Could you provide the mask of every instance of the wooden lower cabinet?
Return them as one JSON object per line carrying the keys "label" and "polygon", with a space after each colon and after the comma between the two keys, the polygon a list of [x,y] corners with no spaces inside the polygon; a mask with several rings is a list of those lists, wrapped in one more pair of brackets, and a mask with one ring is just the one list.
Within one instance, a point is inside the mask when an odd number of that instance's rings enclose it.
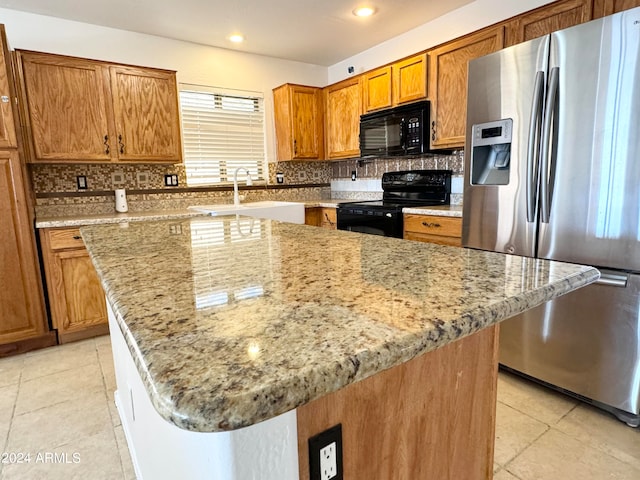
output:
{"label": "wooden lower cabinet", "polygon": [[77,228],[65,228],[61,229],[41,229],[40,234],[53,328],[57,329],[59,342],[63,343],[108,333],[108,323],[105,296],[96,272]]}
{"label": "wooden lower cabinet", "polygon": [[413,240],[453,246],[461,246],[462,219],[458,217],[451,217],[424,215],[404,214],[404,227],[403,238],[409,240]]}
{"label": "wooden lower cabinet", "polygon": [[337,212],[336,208],[314,207],[305,209],[305,224],[335,230],[337,229]]}

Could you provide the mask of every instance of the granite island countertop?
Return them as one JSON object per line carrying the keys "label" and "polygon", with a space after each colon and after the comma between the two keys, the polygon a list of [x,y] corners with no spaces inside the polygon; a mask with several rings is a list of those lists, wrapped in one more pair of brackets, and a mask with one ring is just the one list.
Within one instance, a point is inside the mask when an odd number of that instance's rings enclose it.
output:
{"label": "granite island countertop", "polygon": [[162,417],[185,430],[207,432],[231,430],[269,419],[350,384],[407,361],[598,279],[599,271],[589,267],[341,231],[241,217],[204,217],[191,219],[82,227],[81,231],[123,335],[153,405]]}

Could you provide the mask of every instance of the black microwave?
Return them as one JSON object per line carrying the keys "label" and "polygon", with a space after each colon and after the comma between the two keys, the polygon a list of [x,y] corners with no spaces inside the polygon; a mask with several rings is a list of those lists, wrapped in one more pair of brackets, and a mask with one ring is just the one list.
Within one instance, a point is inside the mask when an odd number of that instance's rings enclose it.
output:
{"label": "black microwave", "polygon": [[380,111],[365,114],[360,117],[360,157],[412,155],[425,153],[429,152],[429,136],[430,104],[429,100],[414,103]]}

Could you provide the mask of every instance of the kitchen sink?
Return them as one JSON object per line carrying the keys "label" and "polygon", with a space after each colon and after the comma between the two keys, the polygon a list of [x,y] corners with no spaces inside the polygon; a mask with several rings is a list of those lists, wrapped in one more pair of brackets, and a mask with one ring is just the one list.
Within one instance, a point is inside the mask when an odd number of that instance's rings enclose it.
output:
{"label": "kitchen sink", "polygon": [[305,208],[304,203],[296,202],[272,201],[260,201],[254,202],[242,203],[238,205],[232,204],[217,204],[189,206],[190,210],[206,213],[213,216],[231,215],[235,214],[261,218],[277,220],[286,222],[304,224],[305,220]]}

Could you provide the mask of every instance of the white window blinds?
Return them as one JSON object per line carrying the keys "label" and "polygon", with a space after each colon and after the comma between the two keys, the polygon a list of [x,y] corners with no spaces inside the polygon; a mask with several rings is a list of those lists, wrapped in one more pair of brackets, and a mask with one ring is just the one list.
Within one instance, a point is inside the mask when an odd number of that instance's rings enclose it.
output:
{"label": "white window blinds", "polygon": [[264,134],[264,114],[263,99],[261,95],[236,93],[189,85],[181,85],[180,98],[182,121],[184,153],[184,161],[188,186],[198,186],[209,185],[233,181],[233,174],[237,168],[242,167],[248,170],[254,180],[264,180],[265,145]]}

